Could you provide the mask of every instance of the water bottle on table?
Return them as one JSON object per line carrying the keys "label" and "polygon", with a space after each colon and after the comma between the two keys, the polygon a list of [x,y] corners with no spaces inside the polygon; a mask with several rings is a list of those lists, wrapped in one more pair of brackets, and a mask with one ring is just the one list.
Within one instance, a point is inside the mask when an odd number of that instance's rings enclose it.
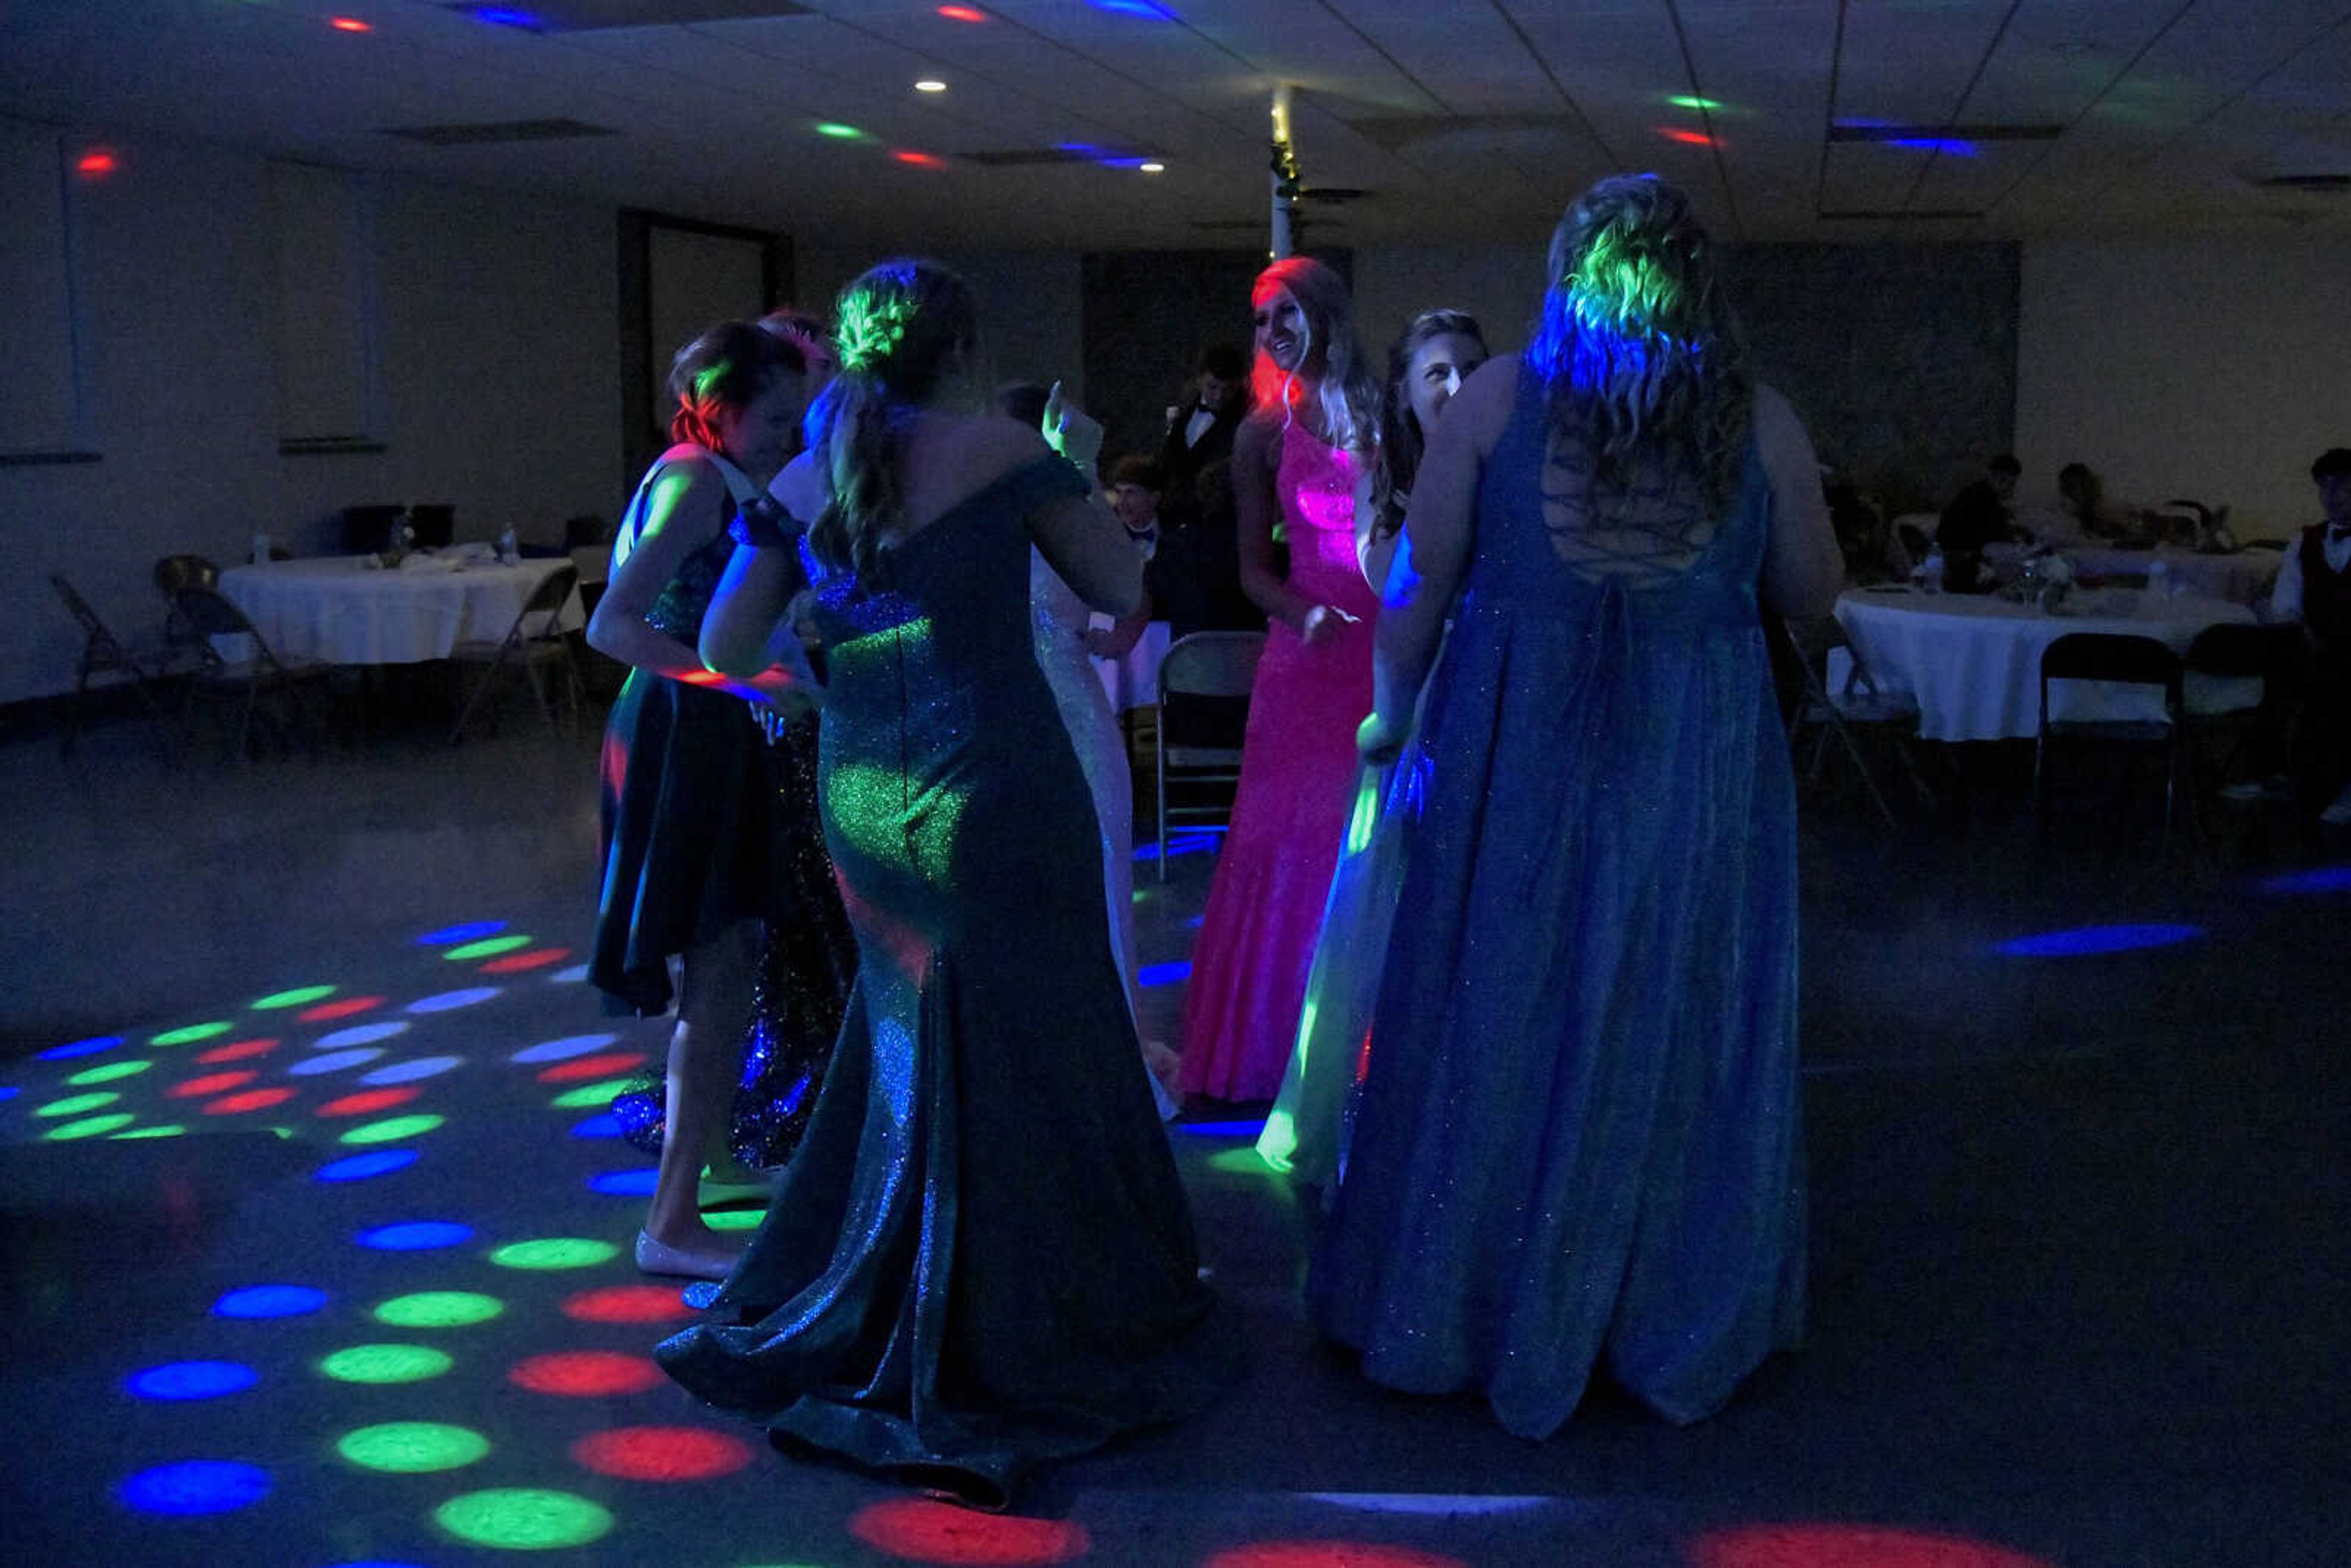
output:
{"label": "water bottle on table", "polygon": [[517,538],[515,530],[510,524],[499,534],[495,546],[496,558],[500,564],[512,566],[519,560]]}

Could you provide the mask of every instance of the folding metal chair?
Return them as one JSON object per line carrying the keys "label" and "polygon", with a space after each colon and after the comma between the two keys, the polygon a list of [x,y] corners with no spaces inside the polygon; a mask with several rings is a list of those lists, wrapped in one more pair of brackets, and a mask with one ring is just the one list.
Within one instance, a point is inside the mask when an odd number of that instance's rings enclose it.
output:
{"label": "folding metal chair", "polygon": [[[529,680],[534,697],[551,731],[559,727],[538,668],[543,663],[560,665],[563,700],[576,719],[584,704],[584,690],[569,637],[561,626],[561,614],[580,584],[580,570],[568,561],[549,571],[535,587],[502,641],[460,643],[449,655],[455,664],[480,664],[486,666],[461,710],[448,737],[453,747],[461,741],[468,723],[510,664],[520,664]],[[496,733],[496,709],[491,709],[491,729]]]}
{"label": "folding metal chair", "polygon": [[[198,641],[202,662],[190,690],[191,701],[201,692],[244,694],[233,754],[240,760],[246,758],[255,716],[266,695],[284,695],[287,707],[305,721],[310,716],[302,693],[305,685],[323,678],[330,666],[318,660],[283,660],[243,612],[216,590],[194,586],[182,588],[172,600],[175,617]],[[214,644],[214,638],[246,638],[246,656],[232,662]],[[292,735],[290,725],[282,733]]]}
{"label": "folding metal chair", "polygon": [[1165,881],[1169,824],[1175,820],[1222,822],[1229,819],[1229,805],[1170,804],[1169,783],[1233,785],[1238,781],[1241,747],[1170,742],[1171,727],[1183,727],[1188,706],[1249,697],[1267,635],[1260,632],[1196,632],[1173,642],[1159,666],[1157,684],[1158,711],[1154,740],[1159,881]]}
{"label": "folding metal chair", "polygon": [[[1855,735],[1856,729],[1887,736],[1914,789],[1930,811],[1938,800],[1918,768],[1908,742],[1917,734],[1920,714],[1917,701],[1907,693],[1881,691],[1840,623],[1832,617],[1808,623],[1786,622],[1783,630],[1802,673],[1802,689],[1788,727],[1792,753],[1807,726],[1816,732],[1806,776],[1807,786],[1818,786],[1832,740],[1838,742],[1850,758],[1871,801],[1889,827],[1899,827]],[[1825,673],[1829,652],[1844,648],[1851,662],[1848,675],[1833,689]]]}
{"label": "folding metal chair", "polygon": [[77,684],[60,742],[60,757],[70,756],[83,722],[93,679],[111,675],[126,676],[149,713],[163,727],[168,719],[154,690],[155,683],[193,670],[200,661],[194,646],[186,644],[135,649],[117,637],[62,574],[50,573],[49,582],[84,633],[84,646],[78,661]]}
{"label": "folding metal chair", "polygon": [[[2166,767],[2164,827],[2167,837],[2173,821],[2183,747],[2181,659],[2164,643],[2148,636],[2078,632],[2061,636],[2043,649],[2039,667],[2039,711],[2034,759],[2035,812],[2045,820],[2047,784],[2046,758],[2051,739],[2082,739],[2118,745],[2162,748]],[[2161,719],[2052,720],[2049,686],[2055,680],[2088,681],[2153,687],[2162,693],[2165,715]]]}

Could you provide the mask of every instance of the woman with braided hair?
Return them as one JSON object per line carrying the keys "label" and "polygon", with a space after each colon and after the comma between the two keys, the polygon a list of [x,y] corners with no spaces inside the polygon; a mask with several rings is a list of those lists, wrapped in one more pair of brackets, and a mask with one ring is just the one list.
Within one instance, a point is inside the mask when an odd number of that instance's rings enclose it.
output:
{"label": "woman with braided hair", "polygon": [[1792,783],[1758,612],[1825,614],[1843,575],[1808,437],[1784,399],[1752,382],[1706,235],[1679,190],[1644,175],[1604,180],[1575,201],[1553,236],[1541,321],[1531,350],[1487,361],[1431,430],[1375,631],[1374,706],[1358,738],[1366,761],[1395,758],[1427,676],[1419,737],[1430,773],[1377,1000],[1347,1166],[1309,1279],[1312,1315],[1382,1385],[1421,1393],[1476,1388],[1510,1432],[1541,1439],[1567,1420],[1596,1367],[1667,1419],[1692,1422],[1722,1406],[1744,1375],[1801,1332],[1806,1231],[1797,1114],[1795,857]]}
{"label": "woman with braided hair", "polygon": [[[744,672],[798,658],[803,620],[824,651],[820,762],[823,825],[859,946],[858,979],[817,1110],[763,1226],[702,1323],[664,1343],[658,1359],[691,1392],[760,1421],[776,1438],[999,1505],[1032,1465],[1092,1450],[1121,1431],[1190,1414],[1234,1376],[1237,1344],[1198,1275],[1191,1220],[1144,1078],[1107,925],[1098,827],[1083,772],[1032,648],[1030,546],[1091,605],[1116,615],[1138,602],[1143,563],[1080,469],[1020,423],[989,413],[970,287],[934,264],[893,260],[854,280],[839,302],[840,374],[818,406],[816,441],[779,488],[807,533],[751,522],[753,548],[729,568],[700,646],[715,669]],[[1061,408],[1048,415],[1071,456],[1091,463],[1100,427]]]}

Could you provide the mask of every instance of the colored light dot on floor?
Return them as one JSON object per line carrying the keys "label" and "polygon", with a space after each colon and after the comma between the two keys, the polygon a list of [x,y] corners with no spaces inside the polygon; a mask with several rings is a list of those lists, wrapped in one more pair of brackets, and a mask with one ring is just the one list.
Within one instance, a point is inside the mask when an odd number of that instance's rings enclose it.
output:
{"label": "colored light dot on floor", "polygon": [[297,1021],[308,1024],[329,1022],[355,1016],[382,1006],[386,998],[381,996],[361,996],[337,999],[307,1009],[298,1014]]}
{"label": "colored light dot on floor", "polygon": [[203,1098],[221,1094],[251,1082],[259,1075],[255,1070],[237,1070],[206,1074],[174,1084],[164,1092],[167,1098],[175,1099]]}
{"label": "colored light dot on floor", "polygon": [[225,1021],[202,1023],[171,1030],[152,1037],[150,1043],[154,1046],[168,1047],[190,1043],[216,1037],[230,1032],[232,1025]]}
{"label": "colored light dot on floor", "polygon": [[567,985],[581,983],[587,978],[589,965],[581,964],[569,967],[546,977],[550,984]]}
{"label": "colored light dot on floor", "polygon": [[604,1113],[580,1122],[571,1128],[570,1134],[574,1138],[587,1140],[617,1139],[622,1135],[622,1130],[617,1119],[609,1113]]}
{"label": "colored light dot on floor", "polygon": [[62,1061],[95,1054],[118,1047],[124,1043],[123,1037],[117,1035],[102,1035],[80,1040],[51,1047],[37,1053],[36,1059],[42,1061]]}
{"label": "colored light dot on floor", "polygon": [[139,1512],[165,1516],[189,1517],[225,1513],[247,1507],[267,1496],[271,1489],[269,1472],[257,1467],[233,1461],[199,1459],[163,1465],[139,1472],[118,1484],[116,1494],[126,1507]]}
{"label": "colored light dot on floor", "polygon": [[766,1219],[765,1208],[747,1208],[715,1210],[704,1213],[705,1223],[713,1230],[730,1232],[756,1229]]}
{"label": "colored light dot on floor", "polygon": [[927,1564],[995,1565],[998,1568],[1069,1563],[1087,1554],[1092,1543],[1084,1526],[1069,1521],[980,1513],[940,1501],[920,1499],[895,1499],[867,1505],[851,1517],[846,1529],[852,1538],[888,1555]]}
{"label": "colored light dot on floor", "polygon": [[413,1086],[396,1086],[364,1090],[323,1103],[317,1108],[316,1114],[329,1119],[355,1115],[371,1114],[404,1104],[417,1098],[423,1091]]}
{"label": "colored light dot on floor", "polygon": [[375,1070],[360,1076],[360,1082],[369,1085],[385,1085],[416,1082],[439,1075],[464,1064],[465,1058],[455,1056],[438,1056],[413,1059]]}
{"label": "colored light dot on floor", "polygon": [[463,1327],[488,1321],[504,1312],[504,1303],[496,1298],[476,1292],[456,1291],[425,1291],[393,1298],[379,1304],[372,1312],[375,1320],[394,1327],[415,1328]]}
{"label": "colored light dot on floor", "polygon": [[338,1159],[319,1167],[313,1175],[315,1180],[329,1183],[344,1183],[368,1179],[406,1168],[420,1157],[416,1150],[377,1150]]}
{"label": "colored light dot on floor", "polygon": [[254,1368],[241,1364],[220,1361],[192,1361],[158,1365],[134,1374],[125,1380],[125,1387],[139,1398],[162,1402],[187,1402],[219,1397],[252,1387],[258,1380]]}
{"label": "colored light dot on floor", "polygon": [[480,972],[486,975],[505,975],[529,972],[559,964],[571,955],[569,948],[555,947],[531,950],[496,958],[481,966]]}
{"label": "colored light dot on floor", "polygon": [[516,1051],[508,1060],[517,1064],[530,1064],[566,1060],[599,1051],[616,1042],[620,1037],[614,1033],[592,1033],[558,1039],[533,1045]]}
{"label": "colored light dot on floor", "polygon": [[488,1256],[498,1266],[527,1270],[556,1270],[595,1266],[608,1261],[618,1255],[619,1249],[610,1242],[574,1238],[552,1238],[513,1243],[494,1249]]}
{"label": "colored light dot on floor", "polygon": [[439,1506],[432,1516],[444,1531],[471,1544],[511,1550],[545,1550],[590,1543],[609,1532],[613,1525],[613,1516],[597,1504],[571,1494],[538,1489],[498,1489],[461,1495]]}
{"label": "colored light dot on floor", "polygon": [[255,1010],[278,1010],[301,1007],[319,1001],[333,995],[338,988],[332,985],[315,985],[280,991],[266,996],[249,1005]]}
{"label": "colored light dot on floor", "polygon": [[2202,935],[2202,927],[2177,923],[2088,926],[2072,930],[2039,934],[1997,943],[1994,951],[2008,956],[2053,957],[2099,956],[2181,944]]}
{"label": "colored light dot on floor", "polygon": [[81,1089],[87,1083],[112,1083],[116,1080],[138,1076],[156,1063],[145,1057],[132,1062],[108,1062],[102,1067],[88,1067],[65,1081],[76,1089]]}
{"label": "colored light dot on floor", "polygon": [[386,1054],[381,1048],[357,1048],[352,1050],[331,1051],[322,1055],[301,1059],[287,1068],[287,1076],[300,1077],[321,1075],[372,1061]]}
{"label": "colored light dot on floor", "polygon": [[352,1027],[331,1032],[313,1042],[313,1049],[330,1050],[373,1044],[405,1032],[412,1027],[406,1020],[386,1020]]}
{"label": "colored light dot on floor", "polygon": [[1687,1556],[1693,1568],[1781,1568],[1800,1563],[1804,1568],[2052,1568],[2043,1559],[1975,1541],[1904,1530],[1845,1524],[1765,1525],[1739,1526],[1710,1532],[1689,1543]]}
{"label": "colored light dot on floor", "polygon": [[16,1098],[22,1091],[16,1086],[0,1086],[0,1102],[4,1102]]}
{"label": "colored light dot on floor", "polygon": [[538,1394],[567,1397],[602,1397],[641,1393],[662,1385],[667,1379],[658,1365],[649,1357],[608,1351],[576,1351],[529,1357],[509,1370],[507,1380],[517,1386]]}
{"label": "colored light dot on floor", "polygon": [[244,1287],[224,1293],[212,1307],[213,1315],[233,1319],[267,1319],[305,1315],[318,1311],[327,1303],[327,1293],[315,1288],[277,1284]]}
{"label": "colored light dot on floor", "polygon": [[587,1185],[593,1191],[609,1196],[630,1197],[647,1197],[653,1191],[659,1174],[653,1166],[635,1169],[607,1171],[590,1177]]}
{"label": "colored light dot on floor", "polygon": [[649,1284],[632,1284],[593,1288],[575,1293],[559,1304],[562,1314],[579,1322],[643,1324],[678,1321],[693,1315],[693,1309],[685,1305],[676,1287]]}
{"label": "colored light dot on floor", "polygon": [[600,1053],[558,1063],[542,1069],[535,1076],[542,1083],[576,1083],[585,1080],[596,1079],[643,1066],[648,1060],[647,1053],[640,1051],[617,1051]]}
{"label": "colored light dot on floor", "polygon": [[489,958],[529,946],[534,938],[515,933],[465,944],[447,950],[442,956],[445,960],[463,962]]}
{"label": "colored light dot on floor", "polygon": [[131,1113],[110,1113],[72,1121],[53,1128],[43,1134],[45,1141],[77,1141],[109,1134],[131,1124],[137,1118]]}
{"label": "colored light dot on floor", "polygon": [[348,1347],[328,1354],[316,1363],[320,1375],[337,1381],[371,1385],[400,1385],[428,1380],[447,1373],[455,1364],[452,1355],[432,1347],[390,1343],[369,1343]]}
{"label": "colored light dot on floor", "polygon": [[572,1443],[569,1452],[579,1464],[595,1473],[623,1479],[672,1482],[702,1480],[740,1470],[755,1461],[757,1451],[747,1443],[729,1434],[692,1427],[634,1427],[593,1433]]}
{"label": "colored light dot on floor", "polygon": [[184,1135],[186,1128],[179,1124],[162,1124],[145,1127],[136,1127],[107,1134],[110,1141],[132,1141],[172,1137]]}
{"label": "colored light dot on floor", "polygon": [[577,1109],[607,1104],[620,1092],[631,1087],[632,1080],[625,1078],[611,1078],[573,1089],[551,1101],[549,1105],[558,1109]]}
{"label": "colored light dot on floor", "polygon": [[361,1146],[397,1141],[434,1130],[444,1124],[445,1119],[438,1114],[420,1113],[368,1124],[350,1129],[341,1134],[338,1141],[345,1145]]}
{"label": "colored light dot on floor", "polygon": [[474,1238],[473,1228],[452,1221],[409,1221],[372,1228],[360,1233],[356,1239],[360,1245],[375,1249],[402,1251],[436,1249],[460,1245]]}
{"label": "colored light dot on floor", "polygon": [[504,931],[507,923],[499,920],[486,920],[449,925],[423,935],[413,939],[417,946],[440,946],[475,941]]}
{"label": "colored light dot on floor", "polygon": [[1221,1151],[1210,1156],[1207,1163],[1213,1169],[1228,1174],[1270,1176],[1277,1174],[1252,1145]]}
{"label": "colored light dot on floor", "polygon": [[360,1428],[346,1434],[335,1443],[336,1451],[348,1461],[366,1469],[402,1474],[429,1473],[461,1468],[478,1461],[490,1452],[490,1443],[476,1431],[451,1425],[427,1422],[392,1422]]}
{"label": "colored light dot on floor", "polygon": [[471,1006],[492,999],[502,993],[502,988],[495,986],[485,986],[462,988],[430,996],[408,1004],[402,1010],[410,1014],[431,1015]]}
{"label": "colored light dot on floor", "polygon": [[[202,1113],[208,1115],[239,1114],[277,1106],[295,1098],[299,1091],[286,1086],[249,1090],[210,1102],[202,1107]],[[274,1129],[282,1136],[290,1135],[286,1130]]]}
{"label": "colored light dot on floor", "polygon": [[1136,973],[1137,983],[1142,987],[1152,988],[1177,983],[1186,979],[1192,971],[1189,962],[1172,962],[1164,964],[1142,967]]}
{"label": "colored light dot on floor", "polygon": [[195,1057],[193,1061],[204,1065],[215,1065],[247,1060],[266,1054],[276,1049],[280,1042],[276,1038],[251,1038],[207,1050]]}
{"label": "colored light dot on floor", "polygon": [[119,1101],[121,1095],[117,1092],[96,1092],[71,1096],[47,1103],[37,1108],[34,1113],[36,1116],[45,1118],[69,1117]]}

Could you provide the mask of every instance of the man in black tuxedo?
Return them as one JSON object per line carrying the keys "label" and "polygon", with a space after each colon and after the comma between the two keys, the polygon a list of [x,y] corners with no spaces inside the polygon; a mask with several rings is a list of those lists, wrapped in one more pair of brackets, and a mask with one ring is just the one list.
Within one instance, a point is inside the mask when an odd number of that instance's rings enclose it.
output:
{"label": "man in black tuxedo", "polygon": [[1234,437],[1248,411],[1248,360],[1239,347],[1215,343],[1199,354],[1192,395],[1173,412],[1160,455],[1159,547],[1145,574],[1156,617],[1169,621],[1175,636],[1200,630],[1262,629],[1265,616],[1240,591],[1235,518],[1229,482],[1229,459]]}

